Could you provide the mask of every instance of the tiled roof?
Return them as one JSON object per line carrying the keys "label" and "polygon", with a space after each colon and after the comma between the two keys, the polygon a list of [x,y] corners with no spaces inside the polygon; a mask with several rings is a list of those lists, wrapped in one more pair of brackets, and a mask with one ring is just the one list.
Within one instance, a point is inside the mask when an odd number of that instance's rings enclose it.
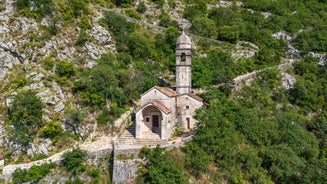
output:
{"label": "tiled roof", "polygon": [[200,97],[194,94],[190,93],[187,95],[195,99],[196,100],[200,101],[201,102],[204,100]]}
{"label": "tiled roof", "polygon": [[163,93],[170,97],[175,97],[176,95],[176,93],[171,89],[167,87],[161,87],[155,86],[156,90],[157,89]]}
{"label": "tiled roof", "polygon": [[167,107],[160,102],[156,100],[154,100],[153,99],[152,104],[167,114],[171,113],[172,111]]}

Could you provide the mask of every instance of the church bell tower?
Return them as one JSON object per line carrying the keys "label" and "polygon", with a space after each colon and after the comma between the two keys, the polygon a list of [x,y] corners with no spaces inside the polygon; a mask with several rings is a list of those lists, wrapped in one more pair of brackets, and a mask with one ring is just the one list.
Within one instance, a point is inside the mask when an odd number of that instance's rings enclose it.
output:
{"label": "church bell tower", "polygon": [[192,56],[191,49],[191,41],[190,37],[186,35],[183,30],[182,35],[177,39],[176,44],[176,93],[179,94],[187,94],[191,92],[191,87],[192,89],[191,82],[191,70],[192,66],[191,65],[191,54]]}

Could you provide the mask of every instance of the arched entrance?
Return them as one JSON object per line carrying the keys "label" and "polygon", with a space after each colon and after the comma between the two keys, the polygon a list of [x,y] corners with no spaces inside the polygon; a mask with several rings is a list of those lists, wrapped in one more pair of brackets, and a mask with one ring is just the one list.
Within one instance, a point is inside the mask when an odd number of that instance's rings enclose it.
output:
{"label": "arched entrance", "polygon": [[143,109],[142,112],[143,117],[145,126],[154,133],[159,135],[160,138],[161,136],[161,126],[162,114],[160,110],[156,107],[151,105]]}

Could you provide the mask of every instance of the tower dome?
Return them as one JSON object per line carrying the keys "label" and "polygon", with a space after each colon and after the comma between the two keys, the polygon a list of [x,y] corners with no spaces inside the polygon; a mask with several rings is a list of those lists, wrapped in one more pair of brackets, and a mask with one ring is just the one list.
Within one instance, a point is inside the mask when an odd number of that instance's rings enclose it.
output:
{"label": "tower dome", "polygon": [[191,49],[192,42],[191,41],[190,37],[185,34],[183,30],[183,32],[182,35],[178,37],[178,38],[176,42],[176,49]]}

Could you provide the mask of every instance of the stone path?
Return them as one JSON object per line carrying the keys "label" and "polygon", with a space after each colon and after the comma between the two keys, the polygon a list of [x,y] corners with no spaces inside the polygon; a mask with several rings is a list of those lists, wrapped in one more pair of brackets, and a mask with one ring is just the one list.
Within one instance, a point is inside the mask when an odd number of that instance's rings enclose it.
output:
{"label": "stone path", "polygon": [[[31,166],[36,165],[41,165],[45,163],[49,163],[51,162],[56,163],[60,163],[62,155],[66,152],[71,150],[72,149],[67,149],[48,158],[28,163],[20,164],[8,165],[3,168],[3,172],[2,174],[4,178],[10,178],[12,173],[18,168],[23,169],[29,169]],[[86,151],[92,153],[105,150],[112,149],[112,137],[108,137],[104,136],[103,137],[99,137],[98,140],[97,140],[93,142],[89,142],[78,145],[75,147],[79,146],[81,149]]]}

